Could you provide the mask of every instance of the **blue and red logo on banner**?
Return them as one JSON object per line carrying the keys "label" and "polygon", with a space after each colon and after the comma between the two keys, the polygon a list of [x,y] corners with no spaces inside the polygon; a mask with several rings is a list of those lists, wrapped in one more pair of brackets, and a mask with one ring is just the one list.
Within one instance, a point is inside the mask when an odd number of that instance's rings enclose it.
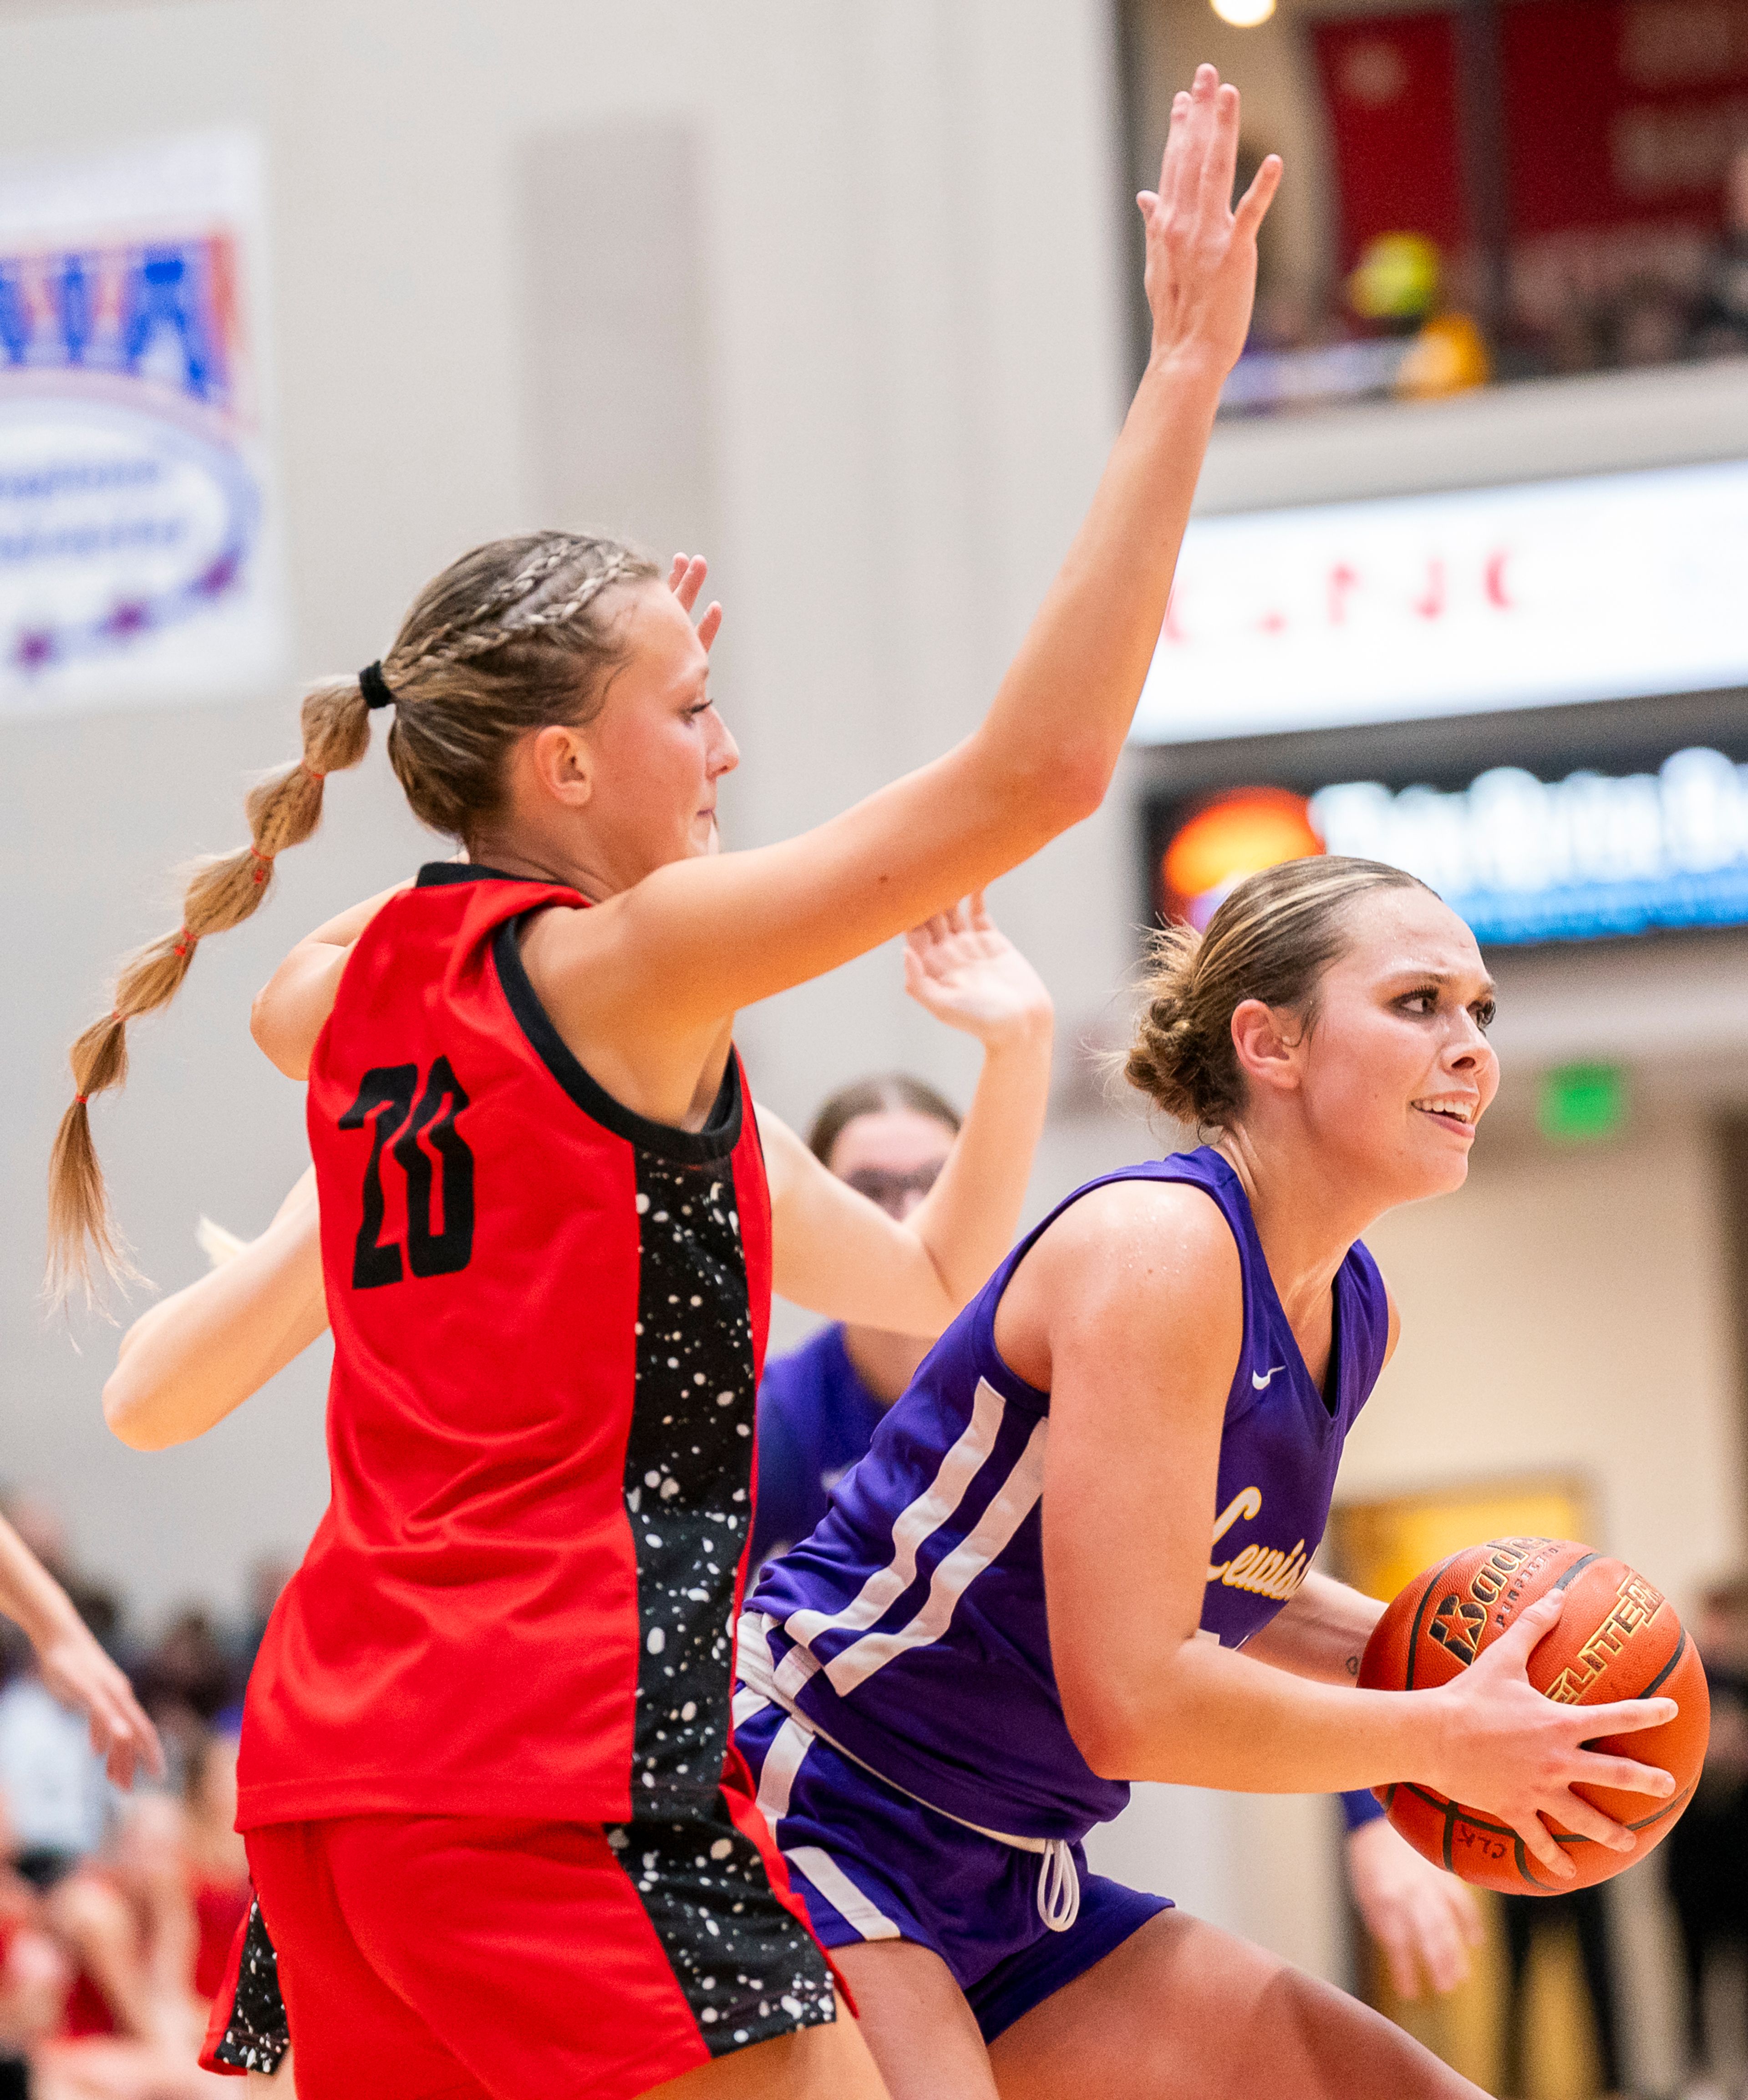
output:
{"label": "blue and red logo on banner", "polygon": [[248,448],[235,240],[219,232],[178,240],[64,248],[44,253],[0,255],[0,679],[11,685],[79,661],[135,653],[146,638],[217,611],[245,588],[261,520],[261,488]]}

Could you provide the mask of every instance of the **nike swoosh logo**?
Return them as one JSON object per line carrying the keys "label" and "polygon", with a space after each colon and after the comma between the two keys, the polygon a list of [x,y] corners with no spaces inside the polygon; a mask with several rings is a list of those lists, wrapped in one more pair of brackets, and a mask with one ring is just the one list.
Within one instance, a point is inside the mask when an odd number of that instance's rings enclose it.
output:
{"label": "nike swoosh logo", "polygon": [[1265,1376],[1251,1373],[1251,1382],[1254,1388],[1259,1392],[1266,1389],[1272,1381],[1273,1378],[1285,1369],[1284,1365],[1273,1366]]}

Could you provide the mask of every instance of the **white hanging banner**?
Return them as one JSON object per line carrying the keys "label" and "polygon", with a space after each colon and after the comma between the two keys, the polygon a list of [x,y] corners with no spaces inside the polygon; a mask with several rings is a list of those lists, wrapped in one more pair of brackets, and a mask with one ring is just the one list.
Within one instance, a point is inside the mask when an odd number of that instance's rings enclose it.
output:
{"label": "white hanging banner", "polygon": [[1136,740],[1156,743],[1318,728],[1555,704],[1709,690],[1748,684],[1748,626],[1742,579],[1748,575],[1748,461],[1196,519],[1186,536],[1172,598],[1135,721]]}
{"label": "white hanging banner", "polygon": [[192,137],[77,165],[0,171],[0,712],[42,713],[95,704],[150,703],[249,693],[281,674],[285,652],[284,602],[257,354],[264,254],[263,178],[259,145],[248,134]]}

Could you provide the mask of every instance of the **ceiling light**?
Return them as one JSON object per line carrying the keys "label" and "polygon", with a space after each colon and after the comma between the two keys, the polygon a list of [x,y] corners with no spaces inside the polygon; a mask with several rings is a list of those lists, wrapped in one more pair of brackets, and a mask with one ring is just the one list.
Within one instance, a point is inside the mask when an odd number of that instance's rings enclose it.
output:
{"label": "ceiling light", "polygon": [[1243,28],[1257,26],[1268,20],[1275,13],[1276,0],[1209,0],[1214,12],[1223,21],[1232,26]]}

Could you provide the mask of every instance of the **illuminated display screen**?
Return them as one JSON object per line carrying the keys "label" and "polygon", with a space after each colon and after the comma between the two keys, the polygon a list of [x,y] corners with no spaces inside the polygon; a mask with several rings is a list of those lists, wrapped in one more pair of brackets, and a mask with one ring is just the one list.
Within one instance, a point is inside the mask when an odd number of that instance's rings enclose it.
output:
{"label": "illuminated display screen", "polygon": [[1223,897],[1245,876],[1286,859],[1323,850],[1384,861],[1420,876],[1465,919],[1483,945],[1501,946],[1636,934],[1656,929],[1748,924],[1748,770],[1714,750],[1694,748],[1673,753],[1657,772],[1618,776],[1583,770],[1549,783],[1516,767],[1493,768],[1457,791],[1357,782],[1333,783],[1306,796],[1271,786],[1245,787],[1155,810],[1151,848],[1154,902],[1159,915],[1204,926]]}
{"label": "illuminated display screen", "polygon": [[1748,683],[1748,624],[1741,610],[1748,562],[1748,461],[1196,519],[1187,533],[1169,610],[1135,720],[1136,740],[1150,743],[1313,729],[1558,704],[1715,690]]}

